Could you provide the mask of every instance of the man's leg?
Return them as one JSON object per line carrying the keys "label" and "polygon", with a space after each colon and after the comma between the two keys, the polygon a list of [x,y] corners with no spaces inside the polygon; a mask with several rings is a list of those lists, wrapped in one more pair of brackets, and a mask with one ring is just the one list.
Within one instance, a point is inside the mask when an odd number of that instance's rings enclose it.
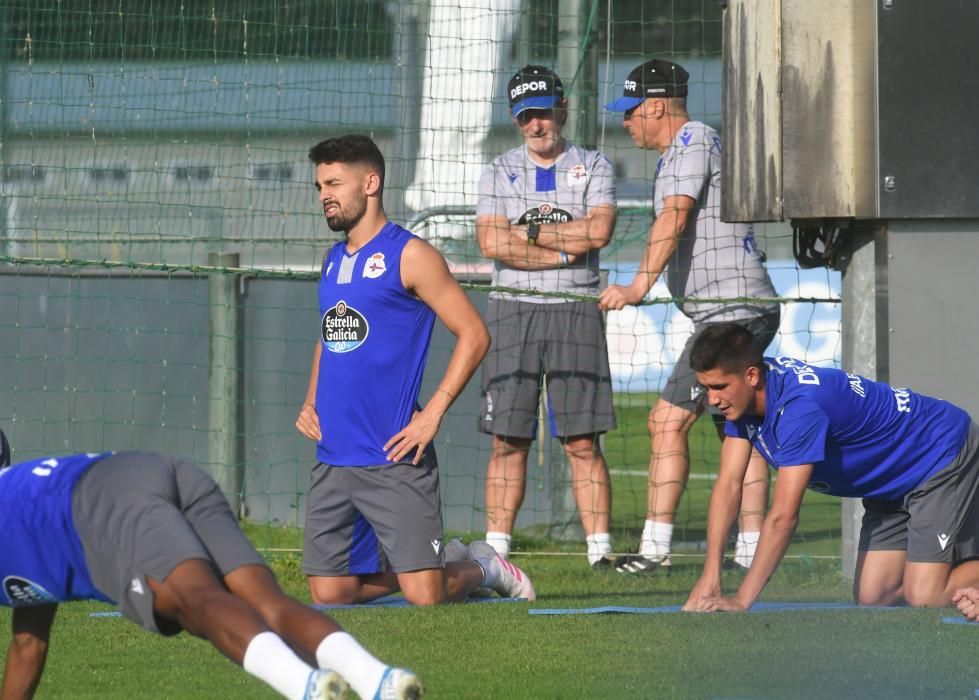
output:
{"label": "man's leg", "polygon": [[192,634],[205,638],[219,651],[290,700],[302,700],[313,697],[328,698],[342,697],[347,685],[336,672],[318,672],[306,663],[277,635],[273,632],[254,608],[225,589],[217,577],[211,562],[200,559],[191,559],[178,564],[162,581],[147,576],[146,581],[154,595],[153,610],[156,615],[175,622]]}
{"label": "man's leg", "polygon": [[[738,533],[735,546],[734,558],[725,561],[725,566],[740,567],[746,569],[750,567],[760,536],[761,529],[768,506],[770,473],[768,464],[757,450],[753,449],[743,482],[742,499],[738,522]],[[719,437],[722,442],[725,438],[724,430],[725,420],[718,414],[710,413]]]}
{"label": "man's leg", "polygon": [[[282,591],[270,570],[262,566],[243,566],[224,576],[225,584],[232,593],[257,611],[267,625],[308,662],[322,668],[338,669],[362,698],[373,698],[385,675],[392,670],[368,652],[332,619],[295,600]],[[401,670],[401,675],[411,675]]]}
{"label": "man's leg", "polygon": [[617,562],[617,570],[625,572],[640,572],[654,569],[669,558],[675,515],[689,475],[688,433],[699,413],[672,404],[661,397],[650,413],[649,424],[651,439],[651,453],[647,499],[647,517],[640,544],[638,558],[630,558]]}
{"label": "man's leg", "polygon": [[339,605],[365,603],[399,591],[400,589],[396,575],[389,572],[367,575],[347,575],[329,576],[309,575],[307,579],[312,600],[315,604],[330,605]]}
{"label": "man's leg", "polygon": [[482,364],[480,420],[479,430],[492,436],[491,454],[487,468],[486,498],[487,518],[486,541],[504,557],[508,557],[515,519],[524,499],[528,452],[537,430],[537,420],[542,382],[542,330],[546,325],[546,313],[538,304],[505,300],[489,299],[485,319],[491,336],[491,346]]}
{"label": "man's leg", "polygon": [[979,585],[979,426],[972,422],[963,446],[951,463],[930,477],[905,499],[908,515],[907,540],[908,561],[904,571],[904,597],[908,604],[917,607],[943,607],[952,605],[956,590]]}
{"label": "man's leg", "polygon": [[769,465],[757,450],[753,449],[743,482],[742,499],[738,522],[739,528],[735,546],[735,553],[732,561],[739,567],[750,568],[760,535],[761,529],[768,506],[769,490]]}
{"label": "man's leg", "polygon": [[317,463],[311,473],[303,541],[303,570],[306,575],[313,603],[340,605],[366,602],[399,591],[396,575],[388,571],[387,559],[372,526],[354,505],[352,494],[359,488],[358,483],[364,468],[358,467],[339,468]]}
{"label": "man's leg", "polygon": [[859,605],[909,605],[917,607],[947,607],[953,605],[953,598],[956,591],[963,588],[979,585],[979,560],[969,560],[954,566],[944,563],[907,562],[905,551],[862,551],[858,553],[857,570],[854,585],[854,598]]}
{"label": "man's leg", "polygon": [[570,466],[573,491],[588,545],[588,558],[591,565],[604,561],[604,557],[611,552],[610,530],[611,492],[608,468],[601,450],[597,435],[571,436],[564,440],[564,447]]}
{"label": "man's leg", "polygon": [[908,562],[905,567],[904,576],[904,596],[907,604],[917,607],[947,607],[953,605],[953,597],[957,590],[979,585],[979,560],[969,560],[954,566],[942,563]]}
{"label": "man's leg", "polygon": [[397,574],[397,580],[406,599],[414,605],[435,605],[446,602],[463,600],[473,591],[483,585],[484,573],[481,567],[474,561],[447,562],[445,569],[428,569]]}
{"label": "man's leg", "polygon": [[487,530],[486,540],[503,558],[508,556],[514,524],[525,495],[527,460],[532,439],[516,438],[492,435],[492,450],[487,470],[486,491]]}
{"label": "man's leg", "polygon": [[858,605],[869,606],[880,606],[901,605],[905,603],[903,593],[903,581],[906,557],[906,552],[902,550],[878,550],[868,551],[860,550],[858,554],[853,589],[854,600]]}

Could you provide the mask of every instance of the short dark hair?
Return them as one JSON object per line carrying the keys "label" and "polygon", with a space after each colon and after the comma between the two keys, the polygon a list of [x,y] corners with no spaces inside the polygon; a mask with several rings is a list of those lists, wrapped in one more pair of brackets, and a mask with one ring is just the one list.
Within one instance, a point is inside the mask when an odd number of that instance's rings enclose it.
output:
{"label": "short dark hair", "polygon": [[372,139],[368,136],[356,134],[350,134],[324,140],[318,143],[309,150],[308,157],[310,161],[316,165],[333,163],[358,164],[365,164],[376,170],[381,180],[381,185],[383,189],[385,174],[385,163],[383,155]]}
{"label": "short dark hair", "polygon": [[702,331],[693,344],[690,357],[690,367],[696,372],[705,372],[718,368],[727,373],[735,373],[740,372],[751,366],[764,367],[763,353],[764,349],[750,330],[736,323],[722,323],[709,326]]}

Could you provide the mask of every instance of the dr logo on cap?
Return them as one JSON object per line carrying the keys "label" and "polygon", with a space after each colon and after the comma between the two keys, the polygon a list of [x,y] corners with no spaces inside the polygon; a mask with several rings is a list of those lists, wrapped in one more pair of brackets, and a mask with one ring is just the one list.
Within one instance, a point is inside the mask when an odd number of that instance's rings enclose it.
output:
{"label": "dr logo on cap", "polygon": [[653,59],[638,66],[631,71],[624,84],[623,96],[611,103],[604,105],[607,110],[615,112],[625,112],[636,107],[648,98],[687,97],[689,74],[684,68],[672,62],[658,59]]}

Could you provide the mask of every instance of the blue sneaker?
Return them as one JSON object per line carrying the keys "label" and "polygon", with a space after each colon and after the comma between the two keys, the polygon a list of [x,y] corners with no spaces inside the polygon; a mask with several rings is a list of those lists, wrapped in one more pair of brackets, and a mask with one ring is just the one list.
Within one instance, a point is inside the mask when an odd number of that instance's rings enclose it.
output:
{"label": "blue sneaker", "polygon": [[349,686],[339,673],[331,669],[315,669],[309,673],[303,700],[347,700],[349,692]]}
{"label": "blue sneaker", "polygon": [[424,693],[424,689],[418,677],[410,671],[402,668],[388,667],[385,671],[373,700],[415,700],[422,697]]}

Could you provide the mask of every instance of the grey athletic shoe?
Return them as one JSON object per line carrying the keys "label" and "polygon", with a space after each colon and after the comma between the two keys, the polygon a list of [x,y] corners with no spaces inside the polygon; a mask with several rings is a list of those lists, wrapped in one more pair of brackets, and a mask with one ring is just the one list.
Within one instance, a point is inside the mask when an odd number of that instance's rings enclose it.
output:
{"label": "grey athletic shoe", "polygon": [[486,570],[496,566],[499,572],[498,583],[493,588],[501,597],[522,598],[532,602],[537,598],[534,588],[526,573],[499,555],[493,547],[484,541],[475,541],[469,545],[469,551],[472,559],[476,561]]}
{"label": "grey athletic shoe", "polygon": [[450,562],[464,561],[471,560],[468,548],[459,538],[454,538],[447,542],[444,547],[445,561]]}

